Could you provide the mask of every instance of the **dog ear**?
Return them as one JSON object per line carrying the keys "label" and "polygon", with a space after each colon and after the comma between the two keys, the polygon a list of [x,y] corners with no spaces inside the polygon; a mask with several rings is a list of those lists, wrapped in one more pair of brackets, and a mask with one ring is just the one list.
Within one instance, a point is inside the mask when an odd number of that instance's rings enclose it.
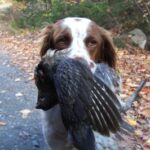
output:
{"label": "dog ear", "polygon": [[43,56],[44,56],[48,49],[51,49],[49,48],[53,49],[54,46],[53,45],[52,36],[53,38],[53,25],[48,25],[44,30],[43,34],[44,36],[41,48],[40,53],[41,58]]}
{"label": "dog ear", "polygon": [[99,26],[100,37],[101,37],[100,41],[101,39],[100,44],[100,48],[97,52],[97,54],[95,54],[95,61],[98,63],[103,62],[107,64],[111,67],[115,69],[116,67],[116,55],[115,48],[110,35],[106,30],[100,27]]}

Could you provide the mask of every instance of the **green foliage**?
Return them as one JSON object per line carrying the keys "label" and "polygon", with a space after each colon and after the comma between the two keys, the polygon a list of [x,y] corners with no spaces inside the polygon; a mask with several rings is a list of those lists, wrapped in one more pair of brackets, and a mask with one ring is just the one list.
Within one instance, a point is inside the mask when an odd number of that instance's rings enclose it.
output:
{"label": "green foliage", "polygon": [[20,28],[33,27],[39,27],[43,26],[43,23],[46,22],[51,23],[49,22],[54,22],[59,19],[70,16],[77,16],[90,18],[100,24],[101,24],[105,21],[105,17],[106,19],[108,14],[106,12],[108,5],[106,2],[100,2],[94,3],[85,1],[80,3],[80,5],[71,3],[67,3],[63,0],[62,1],[58,0],[54,0],[56,1],[53,1],[51,9],[47,10],[40,10],[34,9],[30,7],[26,7],[26,8],[22,10],[22,15],[20,15],[20,17],[16,19],[14,24]]}
{"label": "green foliage", "polygon": [[13,20],[12,25],[16,28],[34,28],[44,26],[42,25],[46,22],[49,22],[50,14],[49,16],[50,12],[46,11],[34,11],[30,9],[23,9],[22,12],[17,19]]}
{"label": "green foliage", "polygon": [[[79,3],[66,2],[65,0],[19,0],[17,1],[22,1],[26,3],[26,8],[22,9],[20,17],[13,21],[13,25],[18,27],[21,28],[30,28],[43,27],[45,23],[49,23],[54,22],[59,19],[70,16],[74,16],[85,17],[89,18],[93,20],[99,24],[107,28],[111,28],[115,26],[121,26],[123,31],[127,31],[137,27],[143,29],[145,32],[149,30],[149,27],[146,18],[143,17],[141,13],[135,5],[134,1],[132,0],[112,0],[110,1],[106,0],[102,0],[98,2],[93,2],[89,0],[83,0]],[[43,6],[48,3],[49,9],[46,6],[43,10]]]}
{"label": "green foliage", "polygon": [[103,19],[108,16],[107,15],[106,11],[108,7],[108,4],[105,2],[100,2],[94,3],[85,1],[80,3],[80,5],[78,4],[66,3],[62,0],[61,2],[58,0],[57,0],[53,2],[53,6],[51,10],[51,17],[52,21],[56,21],[57,20],[65,17],[72,16],[76,17],[77,16],[90,18],[98,23],[103,22]]}
{"label": "green foliage", "polygon": [[139,28],[146,32],[146,31],[150,30],[147,28],[149,28],[149,24],[147,22],[146,18],[144,18],[138,7],[136,5],[134,1],[135,0],[128,0],[124,1],[118,0],[112,0],[113,2],[110,6],[110,8],[112,16],[116,17],[117,20],[120,25],[121,23],[123,31],[128,31],[134,28]]}

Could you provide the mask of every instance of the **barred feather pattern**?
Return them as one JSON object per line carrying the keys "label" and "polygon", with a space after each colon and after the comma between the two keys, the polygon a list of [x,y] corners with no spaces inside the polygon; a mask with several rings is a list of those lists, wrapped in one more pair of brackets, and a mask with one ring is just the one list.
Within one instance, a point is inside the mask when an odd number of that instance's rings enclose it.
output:
{"label": "barred feather pattern", "polygon": [[98,63],[100,64],[96,64],[96,69],[94,73],[97,77],[103,81],[115,94],[120,95],[121,91],[121,78],[119,74],[112,68],[109,67],[108,64],[102,63]]}
{"label": "barred feather pattern", "polygon": [[[96,148],[100,146],[98,142],[102,136],[100,135],[110,136],[111,134],[121,130],[125,132],[131,131],[132,129],[122,118],[120,112],[121,105],[118,99],[115,94],[115,87],[119,87],[118,76],[115,71],[105,64],[98,64],[94,75],[92,73],[88,67],[86,61],[79,62],[79,61],[62,57],[63,58],[51,59],[45,57],[43,61],[43,65],[49,66],[50,72],[54,74],[53,76],[56,89],[61,109],[62,117],[65,126],[68,131],[73,135],[74,139],[78,145],[79,150],[81,149],[94,150],[92,144],[88,144],[91,142],[94,143],[94,137],[92,131],[92,127],[101,134],[95,134]],[[84,136],[78,136],[82,134]],[[83,143],[82,141],[77,139],[82,139]]]}
{"label": "barred feather pattern", "polygon": [[[108,136],[112,133],[116,133],[118,131],[125,132],[123,133],[128,133],[128,131],[132,131],[132,127],[131,127],[122,119],[120,110],[121,106],[120,102],[112,91],[103,81],[108,80],[106,79],[102,81],[100,77],[99,79],[96,74],[94,77],[92,73],[86,63],[81,62],[71,59],[68,59],[61,61],[60,65],[58,65],[55,76],[54,75],[55,84],[57,91],[58,97],[60,101],[60,105],[62,109],[62,117],[65,125],[67,129],[71,128],[75,129],[82,125],[88,125],[89,119],[92,127],[102,135]],[[112,75],[110,79],[114,79],[115,75]],[[108,81],[109,84],[113,85],[114,84]],[[88,149],[89,145],[85,148]]]}

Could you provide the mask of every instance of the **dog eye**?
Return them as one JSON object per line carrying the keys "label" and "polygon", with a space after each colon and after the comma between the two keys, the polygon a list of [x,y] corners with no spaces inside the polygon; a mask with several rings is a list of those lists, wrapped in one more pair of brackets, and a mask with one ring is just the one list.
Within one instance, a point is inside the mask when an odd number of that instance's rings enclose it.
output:
{"label": "dog eye", "polygon": [[95,47],[97,43],[97,42],[94,38],[90,37],[88,37],[85,42],[87,47],[91,48],[89,47]]}
{"label": "dog eye", "polygon": [[65,49],[69,47],[70,43],[71,42],[69,37],[65,36],[61,37],[57,39],[55,44],[55,48],[59,50]]}
{"label": "dog eye", "polygon": [[93,46],[97,44],[97,41],[93,39],[91,39],[87,42],[87,46]]}
{"label": "dog eye", "polygon": [[66,37],[62,37],[58,40],[58,44],[60,42],[65,42],[66,41]]}
{"label": "dog eye", "polygon": [[88,42],[88,47],[93,46],[94,46],[98,43],[94,40],[92,40]]}
{"label": "dog eye", "polygon": [[60,46],[60,48],[65,46],[66,44],[66,43],[65,39],[61,39],[57,44],[59,48]]}

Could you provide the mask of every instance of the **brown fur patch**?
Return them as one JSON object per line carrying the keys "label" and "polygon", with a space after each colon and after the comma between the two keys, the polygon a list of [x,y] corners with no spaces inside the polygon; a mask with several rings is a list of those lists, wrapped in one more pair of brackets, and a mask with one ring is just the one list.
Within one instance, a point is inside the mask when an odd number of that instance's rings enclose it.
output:
{"label": "brown fur patch", "polygon": [[100,27],[93,22],[92,21],[91,26],[88,31],[88,35],[90,35],[94,37],[98,43],[97,42],[97,46],[93,52],[91,52],[91,59],[92,59],[97,63],[103,62],[107,63],[110,67],[115,68],[116,68],[116,54],[115,50],[114,45],[110,36],[106,30]]}
{"label": "brown fur patch", "polygon": [[[97,63],[103,62],[109,65],[110,67],[115,68],[116,68],[116,54],[114,46],[112,40],[110,36],[106,30],[98,26],[96,23],[92,22],[90,26],[89,25],[88,36],[89,36],[93,37],[96,41],[97,43],[95,49],[89,52],[91,59],[93,60]],[[62,24],[63,20],[59,20],[54,24],[48,26],[45,31],[44,35],[43,44],[40,51],[40,56],[42,57],[46,53],[49,48],[53,49],[57,48],[55,44],[56,41],[59,36],[63,36],[65,34],[69,34],[70,38],[72,38],[69,28],[63,28]]]}

